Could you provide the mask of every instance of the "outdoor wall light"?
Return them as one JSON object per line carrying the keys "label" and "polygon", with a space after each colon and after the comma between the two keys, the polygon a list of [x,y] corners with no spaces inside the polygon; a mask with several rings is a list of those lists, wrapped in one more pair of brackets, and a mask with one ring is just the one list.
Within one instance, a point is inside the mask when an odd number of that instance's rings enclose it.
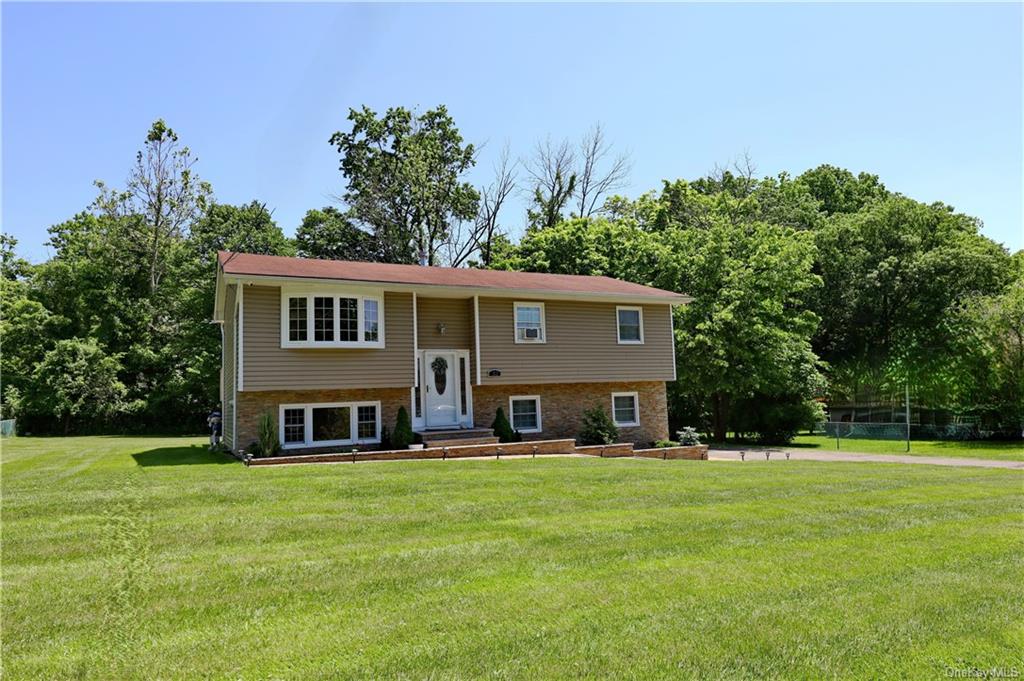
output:
{"label": "outdoor wall light", "polygon": [[442,336],[446,334],[447,329],[447,325],[443,322],[439,322],[436,327],[438,332]]}

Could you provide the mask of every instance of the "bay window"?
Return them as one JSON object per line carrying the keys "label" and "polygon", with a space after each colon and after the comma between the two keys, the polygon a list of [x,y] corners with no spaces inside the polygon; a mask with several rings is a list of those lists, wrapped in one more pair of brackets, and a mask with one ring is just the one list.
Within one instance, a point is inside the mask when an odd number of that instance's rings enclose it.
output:
{"label": "bay window", "polygon": [[383,296],[379,294],[331,294],[325,291],[313,291],[297,288],[282,288],[282,302],[281,347],[286,348],[344,348],[349,347],[384,348],[383,313]]}

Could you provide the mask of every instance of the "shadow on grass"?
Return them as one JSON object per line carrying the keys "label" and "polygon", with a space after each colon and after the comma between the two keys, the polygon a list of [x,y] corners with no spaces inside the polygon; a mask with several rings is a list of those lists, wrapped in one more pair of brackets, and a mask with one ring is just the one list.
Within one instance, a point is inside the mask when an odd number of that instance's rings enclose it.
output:
{"label": "shadow on grass", "polygon": [[[1014,448],[1024,448],[1024,440],[1020,439],[1012,440],[1001,440],[991,439],[989,440],[938,440],[932,441],[935,446],[946,447],[961,447],[985,449]],[[916,441],[912,439],[912,443]]]}
{"label": "shadow on grass", "polygon": [[137,453],[132,455],[138,465],[143,467],[156,466],[227,464],[237,461],[223,452],[212,452],[202,445],[171,447],[159,448]]}

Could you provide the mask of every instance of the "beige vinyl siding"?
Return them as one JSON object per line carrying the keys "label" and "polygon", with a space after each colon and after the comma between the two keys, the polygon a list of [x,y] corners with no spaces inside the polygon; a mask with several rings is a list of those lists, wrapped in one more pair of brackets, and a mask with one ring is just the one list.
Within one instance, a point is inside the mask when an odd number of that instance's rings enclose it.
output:
{"label": "beige vinyl siding", "polygon": [[[420,349],[444,349],[469,350],[468,380],[472,380],[475,375],[475,339],[472,298],[434,298],[417,296],[418,345]],[[446,324],[446,333],[442,336],[437,328],[440,323]]]}
{"label": "beige vinyl siding", "polygon": [[[530,302],[529,299],[485,298],[479,299],[481,380],[483,384],[511,384],[640,381],[670,381],[673,376],[674,356],[669,305],[643,305],[643,345],[618,344],[616,305],[611,303],[545,300],[545,306],[546,343],[518,344],[514,342],[513,302]],[[500,370],[501,376],[492,378],[486,374],[493,369]]]}
{"label": "beige vinyl siding", "polygon": [[223,364],[221,373],[223,402],[221,406],[222,418],[222,433],[224,442],[230,447],[234,449],[234,423],[236,379],[235,333],[235,320],[236,286],[228,285],[225,291],[224,319],[223,328]]}
{"label": "beige vinyl siding", "polygon": [[412,293],[384,293],[384,349],[319,349],[281,349],[281,295],[279,287],[259,286],[246,286],[244,292],[244,391],[318,389],[347,389],[385,387],[412,387],[413,381]]}

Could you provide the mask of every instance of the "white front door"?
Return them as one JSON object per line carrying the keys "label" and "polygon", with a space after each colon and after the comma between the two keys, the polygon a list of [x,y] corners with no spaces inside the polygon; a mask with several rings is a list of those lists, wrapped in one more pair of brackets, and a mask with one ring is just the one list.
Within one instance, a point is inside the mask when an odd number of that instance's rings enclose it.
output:
{"label": "white front door", "polygon": [[433,351],[429,350],[424,352],[423,381],[425,422],[427,427],[457,426],[459,422],[459,405],[458,392],[459,388],[457,355],[454,351],[440,350]]}

